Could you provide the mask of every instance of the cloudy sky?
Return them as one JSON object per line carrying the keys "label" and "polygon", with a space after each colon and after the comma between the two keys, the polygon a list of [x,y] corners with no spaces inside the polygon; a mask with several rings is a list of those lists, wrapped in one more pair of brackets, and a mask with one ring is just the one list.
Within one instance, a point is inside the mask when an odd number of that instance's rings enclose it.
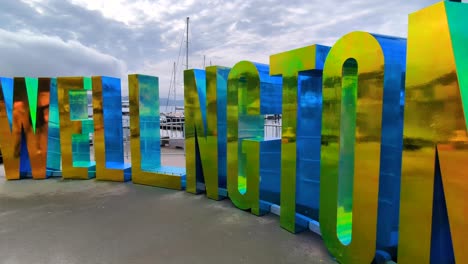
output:
{"label": "cloudy sky", "polygon": [[183,93],[182,80],[183,56],[179,56],[184,37],[186,16],[190,16],[189,68],[202,68],[205,55],[207,64],[227,66],[231,67],[240,60],[268,63],[269,55],[312,44],[331,45],[344,34],[357,30],[406,37],[408,14],[440,1],[438,0],[393,1],[387,0],[328,0],[324,1],[312,0],[297,1],[267,0],[122,0],[0,0],[0,76],[78,76],[107,75],[121,78],[126,88],[127,74],[136,73],[154,75],[160,77],[160,95],[165,97],[169,86],[173,63],[179,59],[177,75],[178,81],[177,92],[180,98]]}

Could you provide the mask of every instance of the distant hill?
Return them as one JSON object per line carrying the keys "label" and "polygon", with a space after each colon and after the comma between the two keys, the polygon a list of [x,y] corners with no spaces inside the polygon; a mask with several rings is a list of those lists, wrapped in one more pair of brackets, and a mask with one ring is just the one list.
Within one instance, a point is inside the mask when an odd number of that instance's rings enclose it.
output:
{"label": "distant hill", "polygon": [[[175,103],[173,99],[171,99],[170,101],[169,99],[169,104],[167,105],[174,106],[184,106],[184,100],[175,100]],[[168,98],[160,98],[160,103],[159,101],[160,106],[165,106],[168,100]]]}
{"label": "distant hill", "polygon": [[[169,100],[169,106],[180,106],[180,107],[184,106],[184,100],[181,99],[173,101],[173,99]],[[160,106],[165,106],[168,100],[168,98],[160,98],[160,103],[159,101]],[[92,100],[92,96],[89,92],[88,94],[88,100],[90,101]],[[124,101],[128,101],[128,96],[123,96],[122,99]]]}

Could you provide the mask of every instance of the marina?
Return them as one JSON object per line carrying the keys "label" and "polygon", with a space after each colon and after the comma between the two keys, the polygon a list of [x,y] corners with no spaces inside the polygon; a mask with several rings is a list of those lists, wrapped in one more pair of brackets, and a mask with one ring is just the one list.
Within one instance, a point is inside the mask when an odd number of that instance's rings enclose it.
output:
{"label": "marina", "polygon": [[[163,151],[161,155],[178,155],[185,156],[185,133],[185,123],[184,108],[180,106],[168,105],[170,106],[160,107],[160,141],[161,147],[169,149],[180,149],[183,151]],[[123,129],[124,155],[127,162],[131,161],[130,144],[130,109],[128,100],[122,100],[122,119]],[[282,122],[281,115],[265,115],[264,134],[264,139],[266,140],[281,139]],[[92,104],[88,104],[88,116],[91,120],[93,113]],[[93,146],[93,135],[90,133],[90,145]],[[174,110],[170,112],[161,112],[166,109]],[[94,157],[92,150],[90,155]]]}

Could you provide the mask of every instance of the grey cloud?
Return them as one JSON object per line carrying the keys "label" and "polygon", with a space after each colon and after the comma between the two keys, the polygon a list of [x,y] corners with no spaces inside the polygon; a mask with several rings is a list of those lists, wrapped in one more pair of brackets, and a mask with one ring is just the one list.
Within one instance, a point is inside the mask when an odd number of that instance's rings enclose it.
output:
{"label": "grey cloud", "polygon": [[[195,19],[194,23],[204,25],[193,35],[202,35],[201,42],[194,53],[199,55],[205,49],[213,50],[214,46],[226,49],[225,53],[233,56],[246,57],[246,55],[258,57],[259,52],[266,59],[271,52],[278,52],[314,43],[332,45],[339,38],[350,31],[360,30],[383,34],[401,36],[406,36],[408,14],[436,2],[436,0],[413,1],[404,3],[393,1],[379,0],[370,2],[365,0],[355,1],[250,1],[243,5],[239,4],[247,1],[235,1],[229,10],[222,11],[222,7],[214,7],[213,14],[227,14],[225,15],[200,17]],[[236,53],[242,45],[247,54],[240,54]]]}
{"label": "grey cloud", "polygon": [[14,33],[0,29],[0,56],[1,60],[0,69],[0,75],[5,76],[49,76],[53,77],[60,76],[84,76],[98,75],[119,76],[127,71],[123,62],[111,56],[85,46],[78,42],[74,41],[65,42],[57,37],[52,37],[41,35],[34,35],[29,32],[18,32]]}
{"label": "grey cloud", "polygon": [[[46,1],[38,4],[42,11],[42,14],[37,12],[35,9],[23,3],[14,1],[18,3],[9,9],[22,10],[18,15],[2,8],[0,12],[4,12],[7,14],[0,14],[9,17],[4,28],[9,29],[22,25],[21,28],[39,34],[51,36],[57,36],[66,41],[74,40],[79,42],[86,46],[91,47],[124,60],[131,66],[137,66],[134,57],[141,58],[149,51],[140,48],[150,46],[148,36],[158,36],[160,32],[154,32],[154,29],[149,24],[143,33],[117,21],[104,18],[99,12],[87,10],[64,1]],[[151,41],[156,47],[161,44],[157,42]]]}
{"label": "grey cloud", "polygon": [[[33,4],[43,10],[39,12],[29,5],[17,0],[3,0],[0,12],[0,27],[5,30],[0,32],[0,39],[5,32],[18,35],[21,30],[26,30],[44,38],[58,39],[70,48],[70,43],[88,48],[103,56],[89,57],[85,60],[76,52],[70,53],[58,49],[54,52],[49,52],[50,59],[70,62],[69,68],[90,72],[103,70],[90,66],[93,60],[101,59],[100,67],[109,67],[101,60],[106,56],[120,62],[119,67],[132,73],[140,73],[160,76],[161,93],[166,94],[172,68],[172,62],[177,60],[182,39],[185,17],[189,15],[191,20],[190,35],[190,68],[201,68],[204,55],[215,64],[231,66],[238,61],[247,59],[267,63],[269,55],[315,43],[331,45],[342,36],[354,30],[360,30],[387,35],[406,36],[408,15],[439,0],[401,1],[376,0],[324,1],[237,0],[225,1],[217,0],[171,1],[127,1],[128,8],[134,8],[141,3],[157,3],[152,9],[145,12],[158,12],[157,18],[146,17],[142,11],[135,12],[134,22],[127,24],[103,16],[102,12],[90,10],[63,0],[48,0]],[[36,46],[31,42],[29,49],[41,52],[45,47]],[[180,84],[183,65],[180,61],[178,75]],[[77,59],[62,59],[76,54]],[[25,67],[11,71],[20,72]],[[177,93],[184,92],[181,87]],[[52,71],[57,69],[50,65]],[[24,57],[19,60],[28,60]]]}

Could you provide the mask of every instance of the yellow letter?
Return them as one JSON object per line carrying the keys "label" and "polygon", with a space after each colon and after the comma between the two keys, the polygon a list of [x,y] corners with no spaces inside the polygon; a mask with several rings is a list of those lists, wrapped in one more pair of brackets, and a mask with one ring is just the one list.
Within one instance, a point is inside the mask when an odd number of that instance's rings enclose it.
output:
{"label": "yellow letter", "polygon": [[[468,236],[468,140],[467,136],[468,100],[468,32],[467,23],[468,5],[454,2],[441,2],[410,15],[408,43],[404,137],[405,147],[403,152],[398,263],[404,264],[423,263],[468,263],[468,244],[466,240]],[[441,232],[448,232],[449,225],[455,260],[453,260],[452,251],[440,252],[437,248],[437,244],[448,244],[447,240],[439,241],[440,237],[435,236]],[[440,214],[448,216],[448,224],[444,218],[446,227],[433,223],[434,215]],[[434,191],[442,190],[445,197],[446,210],[440,201],[434,201]]]}

